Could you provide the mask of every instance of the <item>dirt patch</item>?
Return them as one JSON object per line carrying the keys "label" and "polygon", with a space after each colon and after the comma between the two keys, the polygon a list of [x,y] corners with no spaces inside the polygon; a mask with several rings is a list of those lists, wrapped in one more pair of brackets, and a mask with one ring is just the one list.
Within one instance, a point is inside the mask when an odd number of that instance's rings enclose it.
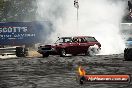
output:
{"label": "dirt patch", "polygon": [[29,50],[28,55],[28,57],[41,57],[43,55],[39,54],[36,50]]}

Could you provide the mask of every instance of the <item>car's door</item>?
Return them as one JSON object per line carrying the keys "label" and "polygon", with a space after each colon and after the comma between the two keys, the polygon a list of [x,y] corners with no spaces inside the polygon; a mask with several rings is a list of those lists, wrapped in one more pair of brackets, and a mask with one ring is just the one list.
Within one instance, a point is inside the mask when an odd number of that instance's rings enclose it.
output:
{"label": "car's door", "polygon": [[79,49],[78,44],[79,46],[78,38],[74,38],[73,37],[72,42],[70,45],[70,50],[69,50],[71,54],[77,54],[78,52],[78,47]]}
{"label": "car's door", "polygon": [[72,54],[75,50],[76,44],[72,41],[72,37],[71,39],[65,39],[65,43],[63,43],[63,46],[66,50],[67,55],[68,54]]}
{"label": "car's door", "polygon": [[85,53],[87,49],[87,41],[83,38],[79,38],[79,42],[78,47],[79,53]]}
{"label": "car's door", "polygon": [[72,53],[75,54],[83,53],[85,50],[84,49],[86,48],[87,42],[84,42],[82,38],[78,37],[77,37],[73,39],[73,44]]}

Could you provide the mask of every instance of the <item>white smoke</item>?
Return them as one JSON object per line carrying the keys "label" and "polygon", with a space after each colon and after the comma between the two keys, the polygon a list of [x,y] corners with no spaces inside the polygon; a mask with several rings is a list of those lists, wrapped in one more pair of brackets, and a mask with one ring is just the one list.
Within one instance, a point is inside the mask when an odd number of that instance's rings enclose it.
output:
{"label": "white smoke", "polygon": [[54,32],[51,36],[51,38],[54,42],[56,40],[58,36],[69,36],[80,35],[93,36],[101,43],[102,47],[102,53],[105,54],[113,54],[122,53],[125,47],[124,41],[123,41],[119,32],[120,32],[120,25],[122,18],[124,15],[126,7],[126,1],[124,0],[79,0],[79,5],[80,7],[78,13],[79,11],[79,19],[77,24],[77,11],[73,4],[73,1],[75,0],[38,0],[38,14],[37,19],[42,20],[47,20],[52,22],[54,26]]}

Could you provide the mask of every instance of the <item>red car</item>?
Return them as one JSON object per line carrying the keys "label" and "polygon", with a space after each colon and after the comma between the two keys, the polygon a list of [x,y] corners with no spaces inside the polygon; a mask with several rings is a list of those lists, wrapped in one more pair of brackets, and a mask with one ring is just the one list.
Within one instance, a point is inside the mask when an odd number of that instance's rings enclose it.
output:
{"label": "red car", "polygon": [[91,56],[97,53],[98,53],[101,48],[101,44],[93,37],[89,36],[76,36],[74,37],[62,37],[57,40],[54,44],[55,45],[49,45],[39,46],[38,48],[38,52],[44,56],[42,57],[48,57],[50,55],[55,55],[66,56],[66,54],[70,54],[74,55],[81,54],[89,55]]}

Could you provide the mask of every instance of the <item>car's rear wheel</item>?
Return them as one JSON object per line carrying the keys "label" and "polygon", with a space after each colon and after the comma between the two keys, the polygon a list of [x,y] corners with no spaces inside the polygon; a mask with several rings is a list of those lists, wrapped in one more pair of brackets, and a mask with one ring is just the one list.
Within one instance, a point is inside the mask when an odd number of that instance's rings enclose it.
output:
{"label": "car's rear wheel", "polygon": [[88,49],[85,54],[85,55],[90,56],[94,56],[95,54],[92,48],[88,48]]}
{"label": "car's rear wheel", "polygon": [[60,54],[61,58],[62,57],[66,56],[66,50],[65,49],[61,49]]}
{"label": "car's rear wheel", "polygon": [[86,52],[85,55],[90,56],[95,56],[99,51],[99,49],[98,48],[90,47],[89,47]]}
{"label": "car's rear wheel", "polygon": [[49,53],[43,53],[43,55],[42,53],[43,57],[48,57],[49,55]]}

